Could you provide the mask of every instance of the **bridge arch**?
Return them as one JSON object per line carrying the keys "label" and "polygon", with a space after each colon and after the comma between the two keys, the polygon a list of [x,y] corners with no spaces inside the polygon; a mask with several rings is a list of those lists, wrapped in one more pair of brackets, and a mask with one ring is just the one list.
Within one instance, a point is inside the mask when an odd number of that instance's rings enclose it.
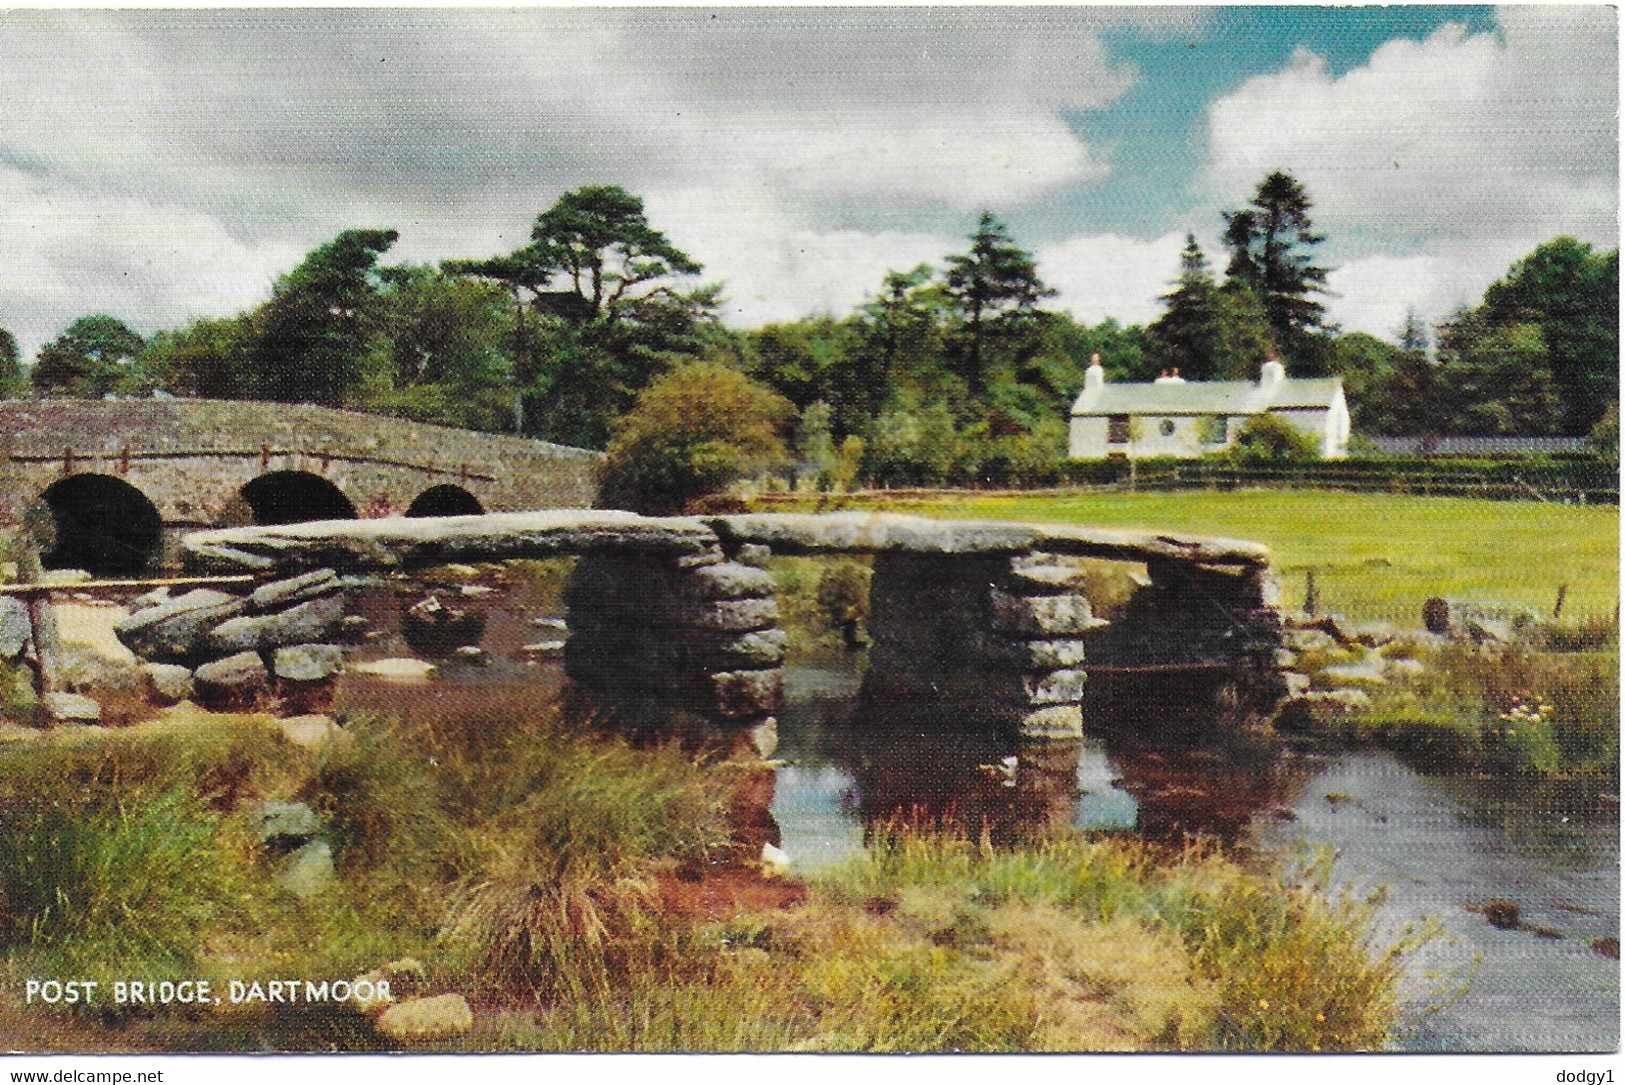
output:
{"label": "bridge arch", "polygon": [[486,512],[480,501],[464,487],[453,484],[440,484],[428,488],[418,495],[405,512],[406,517],[424,517],[470,515],[480,515]]}
{"label": "bridge arch", "polygon": [[41,498],[55,521],[55,546],[41,558],[46,568],[79,568],[98,574],[128,574],[142,572],[159,557],[162,541],[162,518],[156,506],[140,489],[116,477],[93,473],[83,473],[66,476],[46,488]]}
{"label": "bridge arch", "polygon": [[251,511],[254,524],[266,526],[329,520],[353,520],[359,518],[354,504],[333,482],[314,473],[296,470],[282,470],[259,475],[241,488],[240,495]]}

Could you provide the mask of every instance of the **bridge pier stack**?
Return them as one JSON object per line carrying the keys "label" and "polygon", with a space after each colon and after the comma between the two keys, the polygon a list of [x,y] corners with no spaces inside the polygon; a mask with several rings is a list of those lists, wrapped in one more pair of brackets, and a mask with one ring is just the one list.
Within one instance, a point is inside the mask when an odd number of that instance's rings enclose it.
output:
{"label": "bridge pier stack", "polygon": [[580,556],[566,592],[570,636],[565,649],[565,672],[600,703],[613,709],[616,724],[628,734],[662,740],[678,735],[692,748],[710,751],[738,768],[732,803],[734,822],[746,852],[780,840],[770,811],[776,777],[766,761],[777,747],[777,715],[783,704],[782,665],[787,637],[779,627],[773,577],[766,570],[729,559],[717,544],[695,552],[638,553],[594,552]]}

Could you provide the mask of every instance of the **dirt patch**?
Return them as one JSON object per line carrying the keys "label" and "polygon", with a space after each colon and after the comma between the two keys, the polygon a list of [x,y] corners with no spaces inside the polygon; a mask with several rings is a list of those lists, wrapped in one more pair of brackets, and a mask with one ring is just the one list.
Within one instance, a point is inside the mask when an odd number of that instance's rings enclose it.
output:
{"label": "dirt patch", "polygon": [[672,914],[696,921],[715,920],[743,913],[790,908],[803,902],[808,894],[803,886],[778,879],[770,879],[753,870],[742,868],[721,868],[704,871],[696,881],[677,875],[662,875],[657,883],[662,903]]}

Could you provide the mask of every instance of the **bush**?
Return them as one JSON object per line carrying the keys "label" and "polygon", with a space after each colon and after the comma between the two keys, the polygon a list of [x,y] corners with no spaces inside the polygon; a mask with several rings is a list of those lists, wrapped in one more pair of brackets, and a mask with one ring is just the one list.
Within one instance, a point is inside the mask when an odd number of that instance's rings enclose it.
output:
{"label": "bush", "polygon": [[732,482],[785,461],[788,452],[780,434],[791,414],[791,404],[772,390],[721,364],[702,362],[684,365],[653,382],[639,394],[635,407],[618,422],[609,448],[602,489],[605,504],[655,515],[675,514],[701,496],[718,493]]}
{"label": "bush", "polygon": [[1239,466],[1263,466],[1306,462],[1319,459],[1319,447],[1315,439],[1274,414],[1266,413],[1252,416],[1238,433],[1235,443],[1215,457]]}

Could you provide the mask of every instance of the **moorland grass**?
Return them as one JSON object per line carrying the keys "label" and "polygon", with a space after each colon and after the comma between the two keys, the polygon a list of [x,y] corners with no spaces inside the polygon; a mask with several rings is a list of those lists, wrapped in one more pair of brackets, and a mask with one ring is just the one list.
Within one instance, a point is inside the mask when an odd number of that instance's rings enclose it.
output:
{"label": "moorland grass", "polygon": [[862,508],[884,508],[937,517],[1050,521],[1240,537],[1269,544],[1284,585],[1286,606],[1301,607],[1307,571],[1313,569],[1323,611],[1338,612],[1360,622],[1383,620],[1401,627],[1420,627],[1421,602],[1432,596],[1549,615],[1560,585],[1568,585],[1565,615],[1571,620],[1612,615],[1619,600],[1619,508],[1310,490],[1239,490],[1057,495],[915,498],[862,503]]}

